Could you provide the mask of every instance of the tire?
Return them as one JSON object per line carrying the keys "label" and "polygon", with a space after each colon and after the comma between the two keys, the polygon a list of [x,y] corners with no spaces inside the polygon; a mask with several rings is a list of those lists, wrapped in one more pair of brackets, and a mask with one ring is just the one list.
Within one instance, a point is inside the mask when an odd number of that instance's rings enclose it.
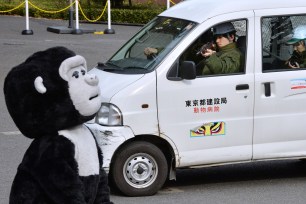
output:
{"label": "tire", "polygon": [[167,161],[164,155],[160,149],[154,145],[148,142],[138,141],[131,143],[118,151],[111,166],[110,173],[113,184],[120,192],[127,196],[149,196],[155,194],[163,185],[167,177],[168,170],[168,166]]}

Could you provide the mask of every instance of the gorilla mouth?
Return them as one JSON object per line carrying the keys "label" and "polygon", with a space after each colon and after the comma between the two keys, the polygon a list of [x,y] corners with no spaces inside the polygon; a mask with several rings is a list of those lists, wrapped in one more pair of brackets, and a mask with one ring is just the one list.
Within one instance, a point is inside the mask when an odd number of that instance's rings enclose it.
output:
{"label": "gorilla mouth", "polygon": [[90,97],[89,100],[91,100],[98,97],[99,95],[98,93],[97,95]]}

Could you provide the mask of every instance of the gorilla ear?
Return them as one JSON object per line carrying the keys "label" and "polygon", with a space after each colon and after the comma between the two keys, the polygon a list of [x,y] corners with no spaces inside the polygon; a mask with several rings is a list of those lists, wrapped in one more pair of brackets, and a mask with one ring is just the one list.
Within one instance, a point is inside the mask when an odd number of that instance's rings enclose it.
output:
{"label": "gorilla ear", "polygon": [[64,60],[61,64],[59,68],[59,75],[66,81],[68,81],[68,78],[67,73],[70,69],[81,66],[85,68],[87,71],[87,67],[85,58],[79,55],[77,55],[72,57],[71,57]]}
{"label": "gorilla ear", "polygon": [[35,88],[37,91],[38,92],[42,94],[46,93],[47,90],[43,83],[43,81],[42,77],[38,76],[34,81],[34,84]]}

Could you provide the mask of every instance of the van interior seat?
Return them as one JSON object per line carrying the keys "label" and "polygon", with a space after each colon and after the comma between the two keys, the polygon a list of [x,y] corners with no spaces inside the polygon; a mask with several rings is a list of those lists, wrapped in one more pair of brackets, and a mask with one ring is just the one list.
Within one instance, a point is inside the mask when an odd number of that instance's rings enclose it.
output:
{"label": "van interior seat", "polygon": [[245,55],[246,49],[246,36],[240,36],[237,40],[236,44],[237,42],[237,47],[242,53],[243,54]]}
{"label": "van interior seat", "polygon": [[[237,40],[236,45],[237,43],[237,47],[245,58],[246,55],[246,36],[240,36]],[[240,72],[244,72],[245,68],[245,59],[243,60],[243,64],[241,64],[240,68]]]}

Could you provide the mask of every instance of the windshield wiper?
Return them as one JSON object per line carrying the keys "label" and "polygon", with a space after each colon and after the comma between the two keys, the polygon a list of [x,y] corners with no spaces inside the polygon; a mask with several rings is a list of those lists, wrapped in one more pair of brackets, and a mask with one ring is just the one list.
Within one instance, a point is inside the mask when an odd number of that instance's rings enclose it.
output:
{"label": "windshield wiper", "polygon": [[123,70],[132,69],[141,69],[142,70],[146,68],[142,67],[130,66],[129,66],[128,67],[124,67],[122,68]]}
{"label": "windshield wiper", "polygon": [[103,70],[123,70],[123,68],[119,66],[112,62],[108,62],[104,63],[98,62],[98,68],[102,69]]}

